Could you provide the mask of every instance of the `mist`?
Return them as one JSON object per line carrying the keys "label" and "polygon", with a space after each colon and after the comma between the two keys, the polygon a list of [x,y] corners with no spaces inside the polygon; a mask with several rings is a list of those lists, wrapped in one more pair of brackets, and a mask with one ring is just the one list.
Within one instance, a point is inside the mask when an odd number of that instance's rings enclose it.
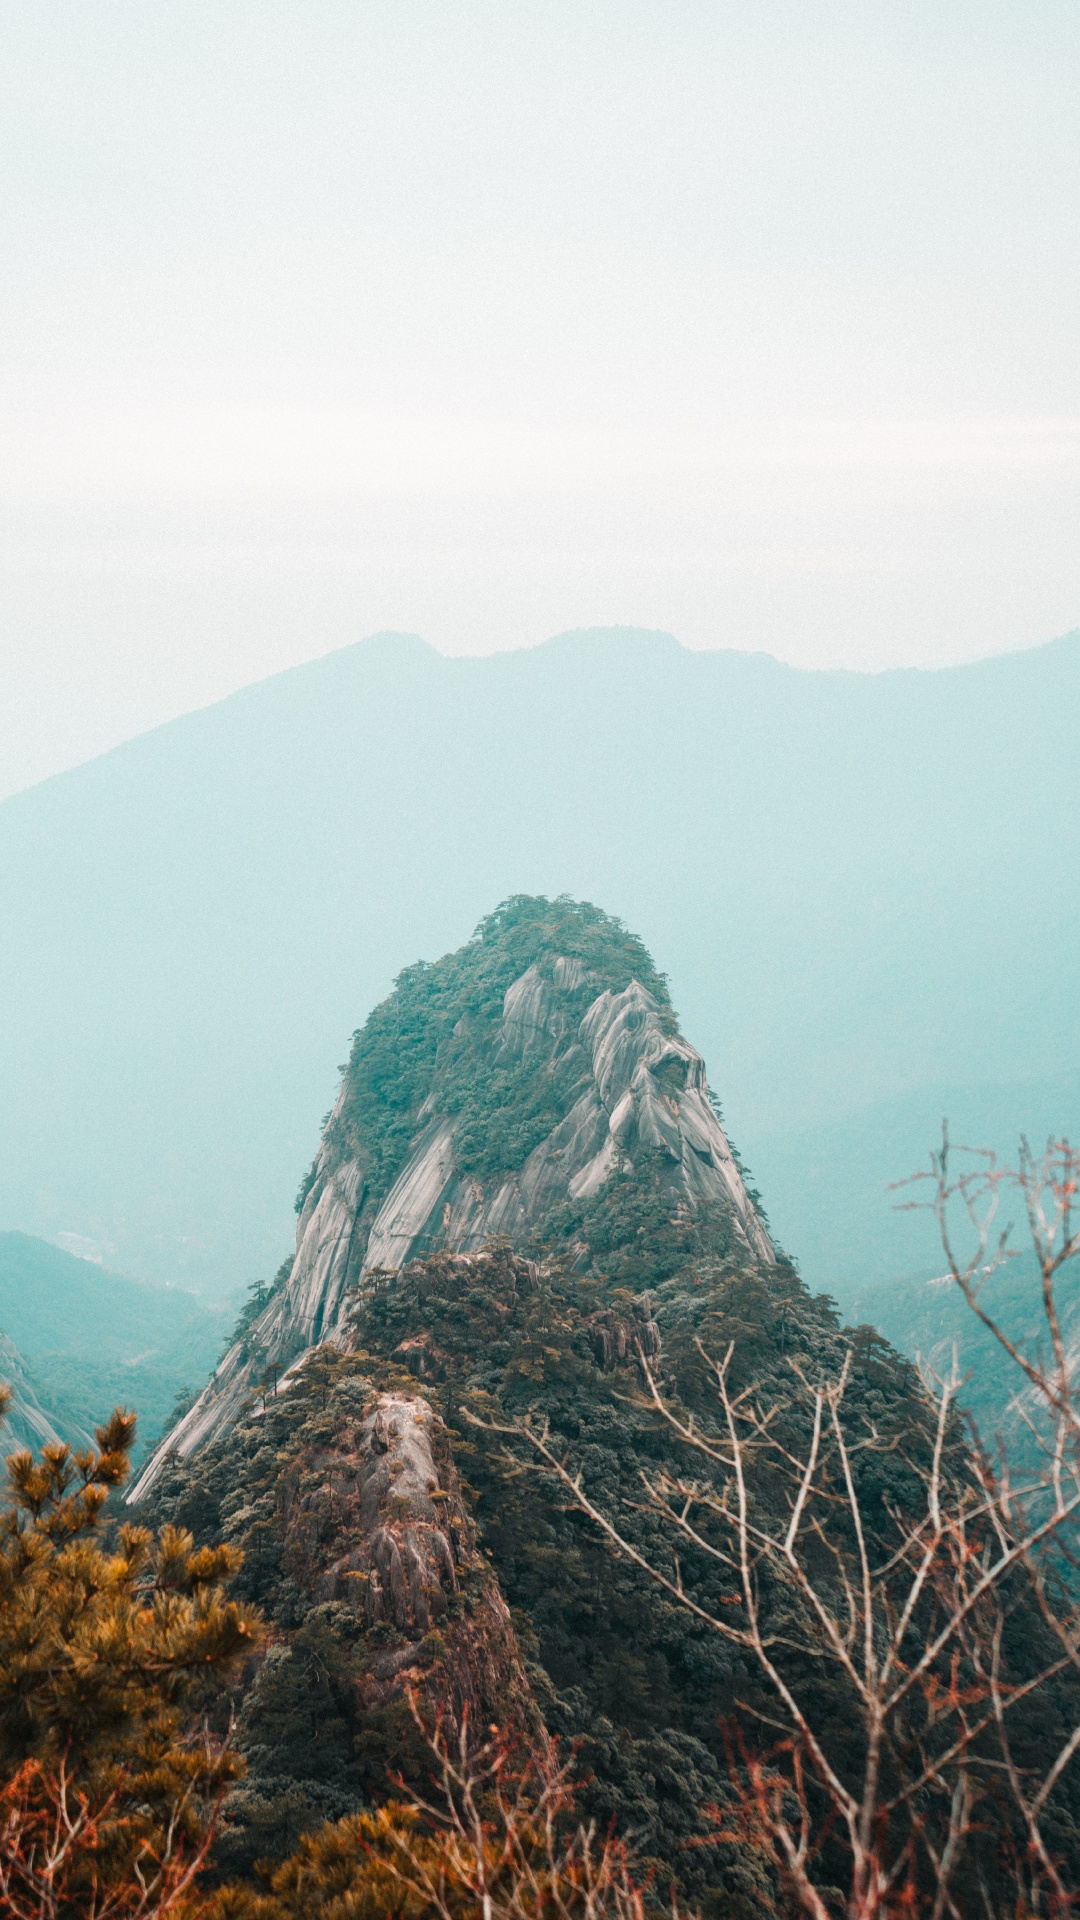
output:
{"label": "mist", "polygon": [[59,3],[7,12],[0,30],[2,553],[0,557],[0,794],[9,793],[252,681],[386,628],[419,632],[441,653],[484,653],[533,645],[564,628],[625,623],[673,631],[688,648],[762,650],[799,667],[939,666],[1035,644],[1074,626],[1080,601],[1080,398],[1076,357],[1079,14],[1063,0],[956,6],[609,4],[532,10],[315,0],[301,8]]}

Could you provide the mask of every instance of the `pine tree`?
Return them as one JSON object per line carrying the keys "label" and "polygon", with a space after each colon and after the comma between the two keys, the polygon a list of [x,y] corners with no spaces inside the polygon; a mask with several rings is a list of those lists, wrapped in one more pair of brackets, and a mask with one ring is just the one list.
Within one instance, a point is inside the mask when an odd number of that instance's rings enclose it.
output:
{"label": "pine tree", "polygon": [[153,1915],[170,1910],[207,1855],[220,1796],[241,1767],[227,1740],[190,1732],[198,1691],[209,1675],[220,1681],[259,1643],[259,1617],[225,1596],[224,1585],[241,1563],[235,1548],[194,1548],[191,1535],[169,1525],[158,1533],[122,1523],[110,1539],[105,1503],[127,1478],[136,1417],[117,1410],[96,1435],[98,1449],[75,1453],[60,1445],[9,1456],[7,1505],[0,1513],[0,1769],[6,1784],[0,1794],[0,1909],[14,1916]]}

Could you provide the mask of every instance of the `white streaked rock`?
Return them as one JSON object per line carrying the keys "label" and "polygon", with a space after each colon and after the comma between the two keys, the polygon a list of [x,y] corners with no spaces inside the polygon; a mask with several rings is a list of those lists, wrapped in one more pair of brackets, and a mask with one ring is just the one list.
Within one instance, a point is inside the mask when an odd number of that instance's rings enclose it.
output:
{"label": "white streaked rock", "polygon": [[401,1266],[438,1205],[453,1171],[453,1121],[444,1119],[433,1122],[414,1151],[379,1211],[372,1226],[363,1265],[367,1268]]}
{"label": "white streaked rock", "polygon": [[553,985],[561,992],[574,993],[593,977],[588,973],[581,959],[559,955],[555,958],[552,970]]}
{"label": "white streaked rock", "polygon": [[293,1269],[285,1289],[266,1311],[268,1344],[277,1358],[277,1335],[289,1328],[306,1346],[336,1321],[347,1274],[354,1227],[362,1198],[360,1169],[355,1162],[345,1162],[327,1175],[321,1191],[301,1223]]}
{"label": "white streaked rock", "polygon": [[495,1065],[505,1065],[514,1060],[523,1061],[541,1052],[551,1053],[551,1040],[565,1031],[565,1022],[556,1012],[554,998],[538,967],[533,964],[505,993],[500,1039],[494,1055]]}
{"label": "white streaked rock", "polygon": [[0,1420],[0,1438],[5,1452],[27,1449],[35,1452],[46,1446],[68,1445],[77,1448],[93,1448],[92,1436],[78,1425],[46,1410],[39,1399],[26,1364],[10,1336],[0,1331],[0,1381],[9,1388],[11,1397],[6,1416]]}
{"label": "white streaked rock", "polygon": [[[362,1154],[343,1155],[341,1140],[347,1093],[344,1083],[321,1146],[298,1229],[295,1260],[289,1280],[241,1341],[226,1354],[200,1399],[147,1465],[130,1498],[138,1501],[152,1486],[170,1449],[186,1455],[228,1429],[259,1385],[268,1364],[296,1367],[319,1340],[346,1341],[347,1283],[373,1267],[398,1268],[435,1245],[473,1252],[495,1233],[519,1240],[563,1202],[593,1197],[620,1164],[632,1164],[639,1154],[657,1155],[673,1203],[690,1207],[723,1204],[750,1255],[769,1264],[776,1256],[745,1188],[721,1124],[710,1103],[703,1061],[640,982],[597,994],[579,1022],[570,999],[591,979],[579,960],[556,955],[552,964],[530,966],[507,990],[491,1057],[496,1067],[525,1062],[541,1072],[557,1058],[568,1105],[564,1116],[517,1170],[489,1191],[454,1163],[454,1116],[440,1112],[437,1078],[414,1117],[423,1126],[397,1179],[367,1228]],[[469,1022],[462,1021],[455,1037],[463,1039]]]}
{"label": "white streaked rock", "polygon": [[569,1181],[569,1194],[573,1199],[580,1200],[591,1197],[618,1166],[620,1157],[617,1141],[609,1131],[602,1143],[599,1150]]}

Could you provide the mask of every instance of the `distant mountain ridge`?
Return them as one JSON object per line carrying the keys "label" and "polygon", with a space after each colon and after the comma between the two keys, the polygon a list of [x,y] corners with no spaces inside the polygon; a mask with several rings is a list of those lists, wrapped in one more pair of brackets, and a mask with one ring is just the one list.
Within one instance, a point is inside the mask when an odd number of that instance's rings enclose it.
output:
{"label": "distant mountain ridge", "polygon": [[[1080,1015],[1071,983],[1078,933],[1080,638],[940,673],[805,673],[760,655],[687,653],[669,636],[614,630],[566,636],[524,653],[446,660],[415,638],[383,635],[234,695],[0,805],[0,1039],[6,1096],[0,1114],[0,1222],[48,1237],[71,1231],[100,1244],[107,1264],[220,1292],[276,1270],[292,1234],[282,1198],[310,1153],[356,1013],[379,1002],[404,964],[458,946],[490,902],[520,890],[601,898],[670,958],[673,1000],[723,1086],[734,1133],[769,1196],[775,1229],[819,1286],[844,1279],[829,1250],[849,1241],[849,1283],[869,1251],[882,1272],[932,1262],[933,1248],[900,1235],[874,1168],[874,1222],[854,1236],[842,1137],[815,1179],[811,1221],[803,1193],[785,1213],[806,1140],[926,1089],[1031,1083],[1036,1127],[1058,1125],[1057,1084],[1080,1060]],[[893,1178],[906,1173],[931,1142],[897,1137]]]}

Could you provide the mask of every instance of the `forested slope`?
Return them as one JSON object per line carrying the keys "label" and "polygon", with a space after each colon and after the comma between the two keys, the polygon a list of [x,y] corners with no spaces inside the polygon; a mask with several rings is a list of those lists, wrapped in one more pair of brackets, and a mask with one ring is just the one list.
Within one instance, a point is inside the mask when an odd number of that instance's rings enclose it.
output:
{"label": "forested slope", "polygon": [[[115,1273],[29,1235],[0,1232],[0,1329],[15,1345],[47,1410],[64,1432],[87,1434],[119,1403],[139,1411],[141,1452],[171,1423],[177,1398],[198,1390],[215,1360],[235,1314],[227,1306],[210,1307],[183,1289],[149,1285]],[[0,1378],[7,1377],[0,1361]]]}
{"label": "forested slope", "polygon": [[[604,1545],[594,1524],[492,1427],[542,1421],[643,1557],[671,1571],[673,1542],[642,1500],[642,1474],[685,1468],[681,1442],[644,1393],[647,1365],[669,1409],[720,1433],[710,1358],[731,1352],[730,1389],[772,1396],[790,1445],[800,1445],[800,1385],[836,1382],[850,1353],[844,1416],[860,1439],[853,1468],[863,1522],[878,1557],[888,1558],[904,1515],[918,1516],[936,1417],[915,1370],[869,1328],[851,1336],[769,1240],[743,1187],[687,1188],[690,1108],[697,1056],[680,1035],[663,983],[640,946],[594,908],[518,898],[484,922],[471,946],[405,978],[357,1036],[339,1104],[303,1189],[296,1265],[253,1326],[210,1427],[179,1429],[187,1453],[165,1450],[136,1493],[138,1516],[177,1521],[206,1543],[223,1536],[246,1555],[237,1590],[272,1622],[272,1650],[250,1669],[236,1705],[249,1776],[229,1802],[221,1865],[246,1873],[260,1854],[284,1857],[304,1831],[384,1793],[387,1767],[424,1772],[405,1698],[410,1687],[431,1710],[542,1718],[577,1748],[581,1806],[629,1837],[657,1877],[718,1915],[770,1911],[778,1888],[762,1850],[710,1841],[733,1787],[725,1738],[776,1710],[755,1662],[707,1624],[737,1602],[729,1564],[690,1546],[680,1563],[697,1615]],[[609,1086],[608,1134],[620,1148],[594,1185],[579,1179],[597,1151],[566,1118],[605,1084],[586,1048],[575,1077],[564,1063],[602,1001],[634,1011],[643,975],[653,1012],[623,1035],[632,1102]],[[809,1692],[820,1737],[844,1767],[857,1765],[861,1736],[847,1687],[803,1667],[791,1638],[799,1607],[762,1569],[762,1602],[793,1683]],[[1076,1684],[1059,1674],[1050,1695],[1018,1696],[1013,1722],[1018,1748],[1036,1761],[1079,1707]],[[1018,1589],[999,1656],[1020,1687],[1046,1651],[1048,1630]],[[1058,1857],[1080,1863],[1080,1785],[1071,1769],[1059,1781],[1045,1818]],[[1000,1831],[973,1829],[970,1856],[994,1900],[1007,1883]],[[785,1478],[752,1466],[752,1497],[763,1520],[787,1512]],[[521,1206],[514,1237],[490,1233],[486,1210],[508,1185]],[[435,1187],[410,1177],[442,1125],[452,1143]],[[321,1193],[347,1192],[350,1222],[327,1237],[315,1228]],[[404,1247],[400,1266],[368,1261],[390,1221]],[[949,1474],[971,1474],[959,1421],[947,1427]],[[524,1205],[537,1166],[553,1179],[532,1218]],[[316,1276],[334,1311],[326,1323],[311,1312]],[[668,1114],[668,1138],[647,1134],[653,1101]],[[828,1841],[817,1872],[842,1876],[842,1859]],[[937,1602],[932,1592],[913,1629],[926,1640]],[[552,1139],[570,1149],[555,1181]]]}

